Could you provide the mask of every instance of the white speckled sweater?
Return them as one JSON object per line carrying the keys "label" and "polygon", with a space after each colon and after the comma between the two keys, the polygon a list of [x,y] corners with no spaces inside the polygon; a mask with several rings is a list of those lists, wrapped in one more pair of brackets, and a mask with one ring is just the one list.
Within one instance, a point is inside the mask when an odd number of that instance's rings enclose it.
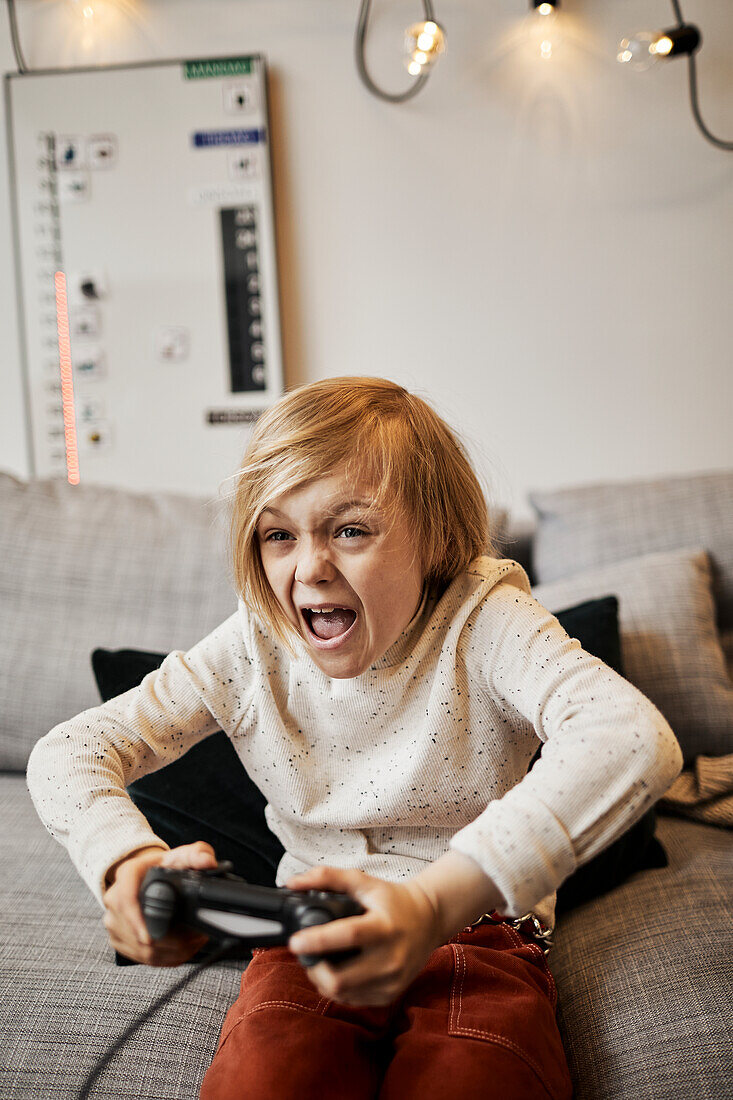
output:
{"label": "white speckled sweater", "polygon": [[[514,561],[479,558],[438,599],[425,597],[407,630],[371,669],[350,680],[329,679],[301,650],[293,658],[244,607],[186,653],[175,651],[136,688],[57,726],[35,746],[28,766],[28,785],[38,813],[53,836],[65,844],[80,873],[99,900],[106,871],[126,853],[159,841],[125,792],[126,784],[164,765],[220,727],[229,736],[247,772],[267,798],[267,821],[286,849],[276,877],[280,885],[293,873],[319,863],[351,867],[393,881],[414,875],[451,848],[472,857],[494,881],[506,900],[505,915],[517,917],[531,910],[552,926],[556,890],[566,877],[619,836],[661,796],[682,769],[682,753],[668,723],[645,696],[567,635],[555,618],[532,597],[525,572]],[[540,737],[542,755],[527,774]]]}

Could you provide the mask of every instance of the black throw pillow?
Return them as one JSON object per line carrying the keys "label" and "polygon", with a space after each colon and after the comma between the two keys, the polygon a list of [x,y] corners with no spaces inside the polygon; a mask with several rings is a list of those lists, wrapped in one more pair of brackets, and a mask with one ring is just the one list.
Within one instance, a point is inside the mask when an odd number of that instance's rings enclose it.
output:
{"label": "black throw pillow", "polygon": [[[556,915],[560,914],[609,891],[620,885],[636,872],[644,869],[668,866],[668,861],[664,848],[655,836],[656,814],[653,806],[625,833],[598,855],[574,872],[560,887],[557,894]],[[570,636],[578,639],[583,649],[602,660],[617,672],[623,675],[618,618],[618,598],[610,595],[599,599],[590,600],[556,613],[556,618]],[[531,762],[530,769],[540,755],[539,750]]]}
{"label": "black throw pillow", "polygon": [[[160,838],[173,847],[198,840],[209,841],[220,859],[232,860],[234,872],[255,884],[274,885],[277,867],[284,849],[267,825],[264,815],[265,799],[245,771],[226,735],[221,730],[204,739],[173,763],[130,784],[127,791]],[[654,835],[656,819],[653,807],[624,835],[567,879],[558,892],[557,910],[558,914],[615,888],[637,870],[668,865],[665,851]],[[622,674],[617,597],[609,596],[580,604],[555,614],[566,632],[580,641],[583,648]],[[103,701],[137,686],[145,675],[159,667],[166,655],[125,649],[116,651],[97,649],[92,653],[92,666]],[[538,749],[530,768],[539,756]]]}

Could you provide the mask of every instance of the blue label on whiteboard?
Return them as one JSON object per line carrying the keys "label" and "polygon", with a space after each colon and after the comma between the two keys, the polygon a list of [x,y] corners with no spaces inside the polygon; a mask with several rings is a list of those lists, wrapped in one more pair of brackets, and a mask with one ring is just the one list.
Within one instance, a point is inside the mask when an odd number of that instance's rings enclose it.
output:
{"label": "blue label on whiteboard", "polygon": [[204,147],[229,146],[248,144],[264,143],[266,139],[264,127],[259,129],[239,129],[195,132],[192,136],[194,146],[203,148]]}

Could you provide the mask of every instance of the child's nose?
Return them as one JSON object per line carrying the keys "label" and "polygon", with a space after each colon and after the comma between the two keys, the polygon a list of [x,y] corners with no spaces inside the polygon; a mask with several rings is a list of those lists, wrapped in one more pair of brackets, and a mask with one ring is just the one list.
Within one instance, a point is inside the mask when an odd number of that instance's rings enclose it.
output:
{"label": "child's nose", "polygon": [[304,585],[314,585],[319,583],[333,580],[336,574],[336,569],[326,549],[322,544],[314,542],[308,542],[304,540],[301,544],[296,565],[295,579]]}

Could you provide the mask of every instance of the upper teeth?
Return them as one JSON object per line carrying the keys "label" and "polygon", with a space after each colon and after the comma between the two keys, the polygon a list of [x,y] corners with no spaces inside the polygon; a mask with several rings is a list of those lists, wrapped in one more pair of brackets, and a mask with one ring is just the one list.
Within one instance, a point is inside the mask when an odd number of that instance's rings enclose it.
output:
{"label": "upper teeth", "polygon": [[335,607],[322,607],[320,608],[309,608],[308,610],[314,613],[332,613],[335,609]]}

